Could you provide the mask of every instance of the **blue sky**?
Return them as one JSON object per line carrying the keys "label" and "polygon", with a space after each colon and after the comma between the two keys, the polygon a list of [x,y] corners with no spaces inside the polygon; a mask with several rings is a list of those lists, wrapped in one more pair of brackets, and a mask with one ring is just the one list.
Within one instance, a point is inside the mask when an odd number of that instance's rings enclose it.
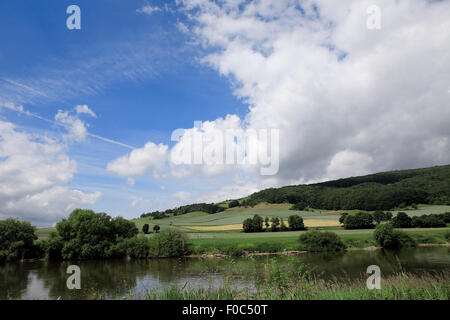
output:
{"label": "blue sky", "polygon": [[[450,90],[450,42],[450,2],[421,0],[397,2],[389,0],[349,0],[344,3],[324,0],[186,0],[68,1],[54,0],[36,1],[16,0],[0,2],[0,219],[12,217],[31,221],[39,226],[51,225],[68,215],[74,207],[83,207],[132,218],[144,212],[169,208],[185,203],[218,201],[245,196],[262,188],[321,181],[394,169],[416,168],[450,163],[450,109],[448,105]],[[171,156],[188,145],[189,134],[202,133],[205,149],[221,146],[217,132],[234,130],[244,137],[258,130],[280,133],[271,149],[270,164],[277,164],[274,174],[264,175],[260,169],[265,165],[207,163],[176,165]],[[81,30],[69,30],[66,25],[68,6],[74,4],[81,8]],[[179,142],[171,141],[171,134],[178,128],[187,129]],[[233,147],[246,146],[241,142],[233,140]],[[248,161],[249,149],[243,153]]]}
{"label": "blue sky", "polygon": [[[2,96],[45,118],[52,119],[58,109],[67,110],[77,105],[88,105],[97,115],[97,119],[89,119],[89,132],[139,148],[148,141],[169,144],[171,132],[176,128],[191,128],[194,120],[216,119],[229,113],[244,114],[247,107],[234,96],[229,81],[210,68],[198,62],[199,51],[189,43],[190,39],[177,28],[177,22],[183,20],[183,15],[162,11],[150,16],[136,11],[148,3],[141,1],[76,1],[81,10],[81,30],[67,30],[66,25],[66,9],[73,1],[19,1],[0,3],[0,41],[5,44],[0,51],[0,88]],[[108,162],[130,151],[120,146],[90,138],[82,143],[69,143],[67,153],[71,159],[76,160],[78,169],[71,182],[72,187],[87,192],[101,190],[102,196],[93,207],[97,210],[133,217],[147,210],[152,210],[152,202],[147,202],[136,208],[129,208],[130,201],[135,197],[146,199],[163,198],[156,205],[158,209],[174,205],[173,199],[169,199],[164,195],[178,191],[177,185],[170,181],[155,181],[147,177],[138,180],[132,189],[125,183],[126,179],[116,176],[105,169]],[[1,116],[27,130],[57,137],[64,130],[47,122],[10,111],[4,111]],[[164,2],[152,1],[154,5],[164,6]],[[60,80],[68,81],[63,85],[58,84]],[[11,86],[17,89],[11,93]]]}

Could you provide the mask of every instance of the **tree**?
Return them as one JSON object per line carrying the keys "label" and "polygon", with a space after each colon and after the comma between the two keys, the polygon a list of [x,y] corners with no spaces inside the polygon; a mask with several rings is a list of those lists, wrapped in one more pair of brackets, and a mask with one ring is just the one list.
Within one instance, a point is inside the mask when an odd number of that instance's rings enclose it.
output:
{"label": "tree", "polygon": [[415,246],[414,240],[410,236],[405,233],[398,230],[395,230],[391,224],[387,223],[388,224],[381,224],[376,226],[374,233],[374,238],[378,245],[384,248],[398,248],[406,246]]}
{"label": "tree", "polygon": [[290,230],[294,231],[301,230],[305,230],[304,222],[302,217],[298,215],[292,215],[288,217],[288,222]]}
{"label": "tree", "polygon": [[153,230],[156,232],[154,233],[158,233],[160,229],[160,226],[158,225],[154,225]]}
{"label": "tree", "polygon": [[248,218],[244,220],[243,225],[243,231],[247,233],[252,232],[262,232],[263,230],[263,218],[258,215],[256,215],[252,218]]}
{"label": "tree", "polygon": [[394,228],[408,228],[412,227],[412,218],[408,216],[405,212],[398,212],[397,214],[391,221]]}
{"label": "tree", "polygon": [[277,217],[273,217],[271,220],[272,225],[271,226],[271,231],[274,232],[275,232],[279,230],[280,223],[280,219]]}
{"label": "tree", "polygon": [[159,233],[155,236],[155,240],[153,246],[150,251],[153,256],[162,257],[180,257],[184,255],[188,252],[188,243],[186,235],[175,229],[169,228]]}
{"label": "tree", "polygon": [[378,210],[373,213],[373,220],[378,224],[379,224],[383,221],[385,220],[385,213],[382,211],[381,211]]}
{"label": "tree", "polygon": [[288,225],[287,227],[282,217],[280,220],[280,223],[281,231],[287,231],[289,230]]}
{"label": "tree", "polygon": [[229,202],[228,207],[231,208],[240,206],[240,204],[238,200],[233,200]]}
{"label": "tree", "polygon": [[266,216],[265,219],[265,224],[266,230],[268,230],[270,225],[269,222],[269,217]]}
{"label": "tree", "polygon": [[43,242],[43,247],[46,252],[46,256],[50,258],[61,258],[65,260],[80,259],[93,259],[116,258],[124,253],[118,251],[118,244],[126,239],[133,238],[138,234],[138,230],[134,223],[123,218],[119,217],[113,219],[105,213],[96,213],[90,210],[75,209],[67,218],[56,224],[56,234],[47,243]]}
{"label": "tree", "polygon": [[347,229],[369,229],[373,228],[373,219],[371,214],[363,212],[359,212],[356,214],[352,215],[348,215],[344,220],[344,228]]}
{"label": "tree", "polygon": [[34,258],[32,253],[38,249],[33,242],[38,239],[35,233],[36,229],[28,222],[24,222],[14,219],[7,219],[0,222],[0,263],[20,260],[26,258]]}
{"label": "tree", "polygon": [[339,221],[341,224],[345,224],[344,223],[345,218],[349,215],[347,212],[343,212],[345,213],[342,213],[339,219]]}
{"label": "tree", "polygon": [[143,233],[145,234],[149,234],[149,224],[144,224],[142,228]]}

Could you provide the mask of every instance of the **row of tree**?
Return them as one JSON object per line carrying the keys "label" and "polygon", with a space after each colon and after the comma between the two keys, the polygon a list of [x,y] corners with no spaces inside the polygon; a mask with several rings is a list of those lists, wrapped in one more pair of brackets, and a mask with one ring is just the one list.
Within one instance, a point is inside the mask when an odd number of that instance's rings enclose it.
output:
{"label": "row of tree", "polygon": [[141,214],[141,218],[151,217],[154,219],[160,219],[171,216],[175,216],[182,215],[187,213],[200,211],[205,212],[210,214],[214,214],[225,210],[225,208],[216,204],[198,203],[200,204],[194,204],[182,206],[173,209],[169,209],[164,211],[157,211],[145,213]]}
{"label": "row of tree", "polygon": [[245,233],[256,232],[261,232],[266,231],[270,232],[285,231],[289,231],[306,230],[302,217],[298,215],[292,215],[288,217],[288,225],[286,225],[283,219],[278,217],[272,217],[270,220],[268,216],[264,219],[260,216],[256,214],[252,218],[248,218],[244,220],[243,225],[243,230]]}
{"label": "row of tree", "polygon": [[384,221],[389,221],[394,228],[431,228],[446,227],[446,223],[450,223],[450,212],[439,214],[433,214],[410,217],[404,212],[398,212],[394,218],[391,212],[375,211],[377,212],[371,213],[361,212],[354,214],[343,213],[339,218],[339,222],[343,224],[345,229],[371,229],[375,227],[374,223],[379,224]]}

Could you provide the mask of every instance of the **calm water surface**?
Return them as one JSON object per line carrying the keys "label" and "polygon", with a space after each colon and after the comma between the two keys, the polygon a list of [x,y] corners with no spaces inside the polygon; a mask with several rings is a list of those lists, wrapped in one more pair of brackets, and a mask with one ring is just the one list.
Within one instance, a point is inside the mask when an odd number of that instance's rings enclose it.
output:
{"label": "calm water surface", "polygon": [[[131,294],[136,298],[144,298],[147,292],[169,286],[215,288],[227,281],[233,287],[238,289],[252,286],[250,274],[259,274],[272,259],[278,259],[280,264],[288,263],[289,257],[281,256],[225,259],[158,259],[142,261],[138,260],[127,261],[123,260],[56,262],[28,262],[0,265],[0,299],[91,299],[100,294],[109,299],[120,299]],[[367,267],[374,264],[380,266],[383,275],[388,275],[402,270],[413,273],[450,271],[450,248],[441,247],[407,249],[395,252],[382,250],[372,251],[354,251],[337,254],[303,254],[292,257],[294,266],[304,264],[309,265],[318,276],[327,279],[343,277],[347,278],[363,276]],[[81,290],[67,290],[66,281],[69,276],[65,271],[70,264],[75,264],[81,267]],[[229,270],[233,271],[234,277],[229,275]]]}

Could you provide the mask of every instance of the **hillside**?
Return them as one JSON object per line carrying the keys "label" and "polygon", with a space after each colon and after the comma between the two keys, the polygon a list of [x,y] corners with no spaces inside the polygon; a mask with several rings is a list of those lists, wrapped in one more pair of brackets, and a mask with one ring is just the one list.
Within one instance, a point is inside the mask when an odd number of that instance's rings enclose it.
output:
{"label": "hillside", "polygon": [[[246,207],[251,207],[264,202],[273,204],[282,203],[288,203],[294,205],[296,210],[303,210],[308,207],[329,210],[390,210],[417,204],[450,205],[450,165],[445,165],[419,169],[391,171],[318,183],[314,184],[289,186],[278,188],[270,188],[252,194],[245,198],[239,199],[240,205]],[[203,211],[214,214],[223,210],[220,205],[196,204],[167,210],[163,212],[156,211],[143,214],[141,217],[163,218],[167,216],[186,214],[190,212],[199,211],[199,207],[206,207]]]}

